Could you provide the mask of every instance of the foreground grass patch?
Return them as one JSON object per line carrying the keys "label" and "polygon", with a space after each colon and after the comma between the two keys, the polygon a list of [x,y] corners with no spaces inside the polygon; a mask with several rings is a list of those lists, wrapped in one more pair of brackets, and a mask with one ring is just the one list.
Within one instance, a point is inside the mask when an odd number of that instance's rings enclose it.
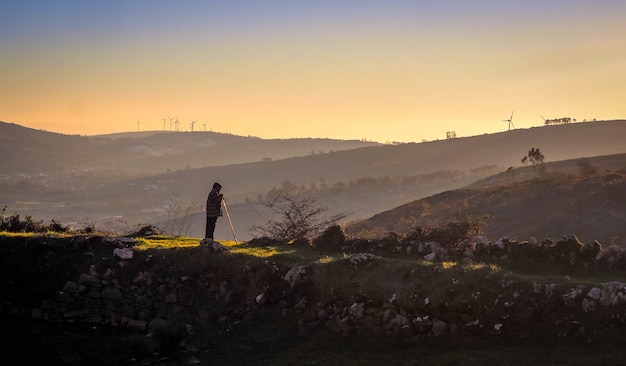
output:
{"label": "foreground grass patch", "polygon": [[43,233],[29,232],[16,232],[0,231],[0,236],[5,237],[22,238],[43,237],[55,237],[62,238],[75,236],[75,234],[69,233],[63,233],[55,232],[51,231]]}
{"label": "foreground grass patch", "polygon": [[140,250],[155,249],[169,249],[182,248],[195,247],[199,245],[199,238],[183,237],[174,237],[168,236],[156,235],[145,238],[137,238],[136,240],[137,242],[136,249]]}

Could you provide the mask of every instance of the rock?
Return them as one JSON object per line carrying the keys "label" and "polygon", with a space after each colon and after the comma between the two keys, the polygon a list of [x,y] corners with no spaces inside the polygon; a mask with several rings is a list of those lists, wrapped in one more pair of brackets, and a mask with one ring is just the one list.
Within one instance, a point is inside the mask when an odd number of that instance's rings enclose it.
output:
{"label": "rock", "polygon": [[63,292],[70,294],[76,294],[81,292],[85,290],[85,286],[80,285],[70,281],[67,281],[63,289]]}
{"label": "rock", "polygon": [[586,261],[590,261],[595,259],[602,250],[602,245],[597,241],[593,241],[592,243],[588,243],[583,245],[580,252],[581,258]]}
{"label": "rock", "polygon": [[601,295],[599,299],[600,303],[605,306],[617,305],[617,304],[626,302],[626,286],[623,282],[615,281],[611,281],[603,284]]}
{"label": "rock", "polygon": [[585,288],[585,286],[584,285],[580,285],[575,288],[571,288],[568,292],[562,295],[561,297],[567,305],[574,305],[576,301],[582,294]]}
{"label": "rock", "polygon": [[448,325],[444,322],[439,320],[434,320],[432,326],[432,331],[435,337],[438,337],[444,334]]}
{"label": "rock", "polygon": [[102,293],[102,297],[103,299],[114,300],[121,300],[122,298],[122,294],[120,290],[115,287],[109,286],[104,289]]}
{"label": "rock", "polygon": [[191,366],[196,365],[198,365],[202,363],[202,361],[197,358],[193,356],[187,360],[186,364]]}
{"label": "rock", "polygon": [[582,252],[583,245],[575,235],[571,235],[569,236],[565,236],[560,240],[556,242],[554,246],[554,250],[558,256],[562,258],[567,264],[574,265],[576,262],[576,257]]}
{"label": "rock", "polygon": [[437,259],[437,254],[435,252],[431,252],[431,253],[424,256],[423,258],[428,261],[436,261]]}
{"label": "rock", "polygon": [[285,274],[284,279],[288,282],[290,283],[291,287],[294,287],[297,282],[305,277],[307,271],[307,267],[305,266],[294,266]]}
{"label": "rock", "polygon": [[581,305],[583,311],[586,312],[594,312],[596,309],[596,301],[590,299],[584,298]]}
{"label": "rock", "polygon": [[178,301],[177,291],[175,290],[168,292],[167,294],[164,298],[164,302],[169,303],[177,303]]}
{"label": "rock", "polygon": [[374,261],[381,258],[380,256],[377,256],[371,253],[356,253],[354,254],[353,254],[348,257],[348,261],[353,264],[360,264]]}
{"label": "rock", "polygon": [[122,237],[109,237],[107,236],[102,238],[103,243],[113,244],[119,248],[123,248],[128,246],[132,246],[136,244],[136,240],[134,238]]}
{"label": "rock", "polygon": [[206,247],[212,251],[212,252],[219,253],[225,253],[230,252],[230,249],[226,247],[218,242],[208,238],[205,238],[200,241],[200,245]]}
{"label": "rock", "polygon": [[364,317],[365,311],[365,307],[363,303],[353,303],[349,309],[349,313],[352,318],[356,319],[360,319]]}
{"label": "rock", "polygon": [[137,232],[137,234],[138,236],[145,237],[154,235],[158,234],[158,230],[154,227],[150,225],[143,227]]}
{"label": "rock", "polygon": [[99,280],[96,276],[89,274],[81,274],[78,281],[80,284],[91,285],[95,284],[99,282]]}
{"label": "rock", "polygon": [[593,287],[587,294],[587,298],[588,297],[594,300],[599,300],[601,296],[602,292],[602,290],[601,289],[597,287]]}
{"label": "rock", "polygon": [[393,329],[400,328],[409,324],[410,324],[409,319],[404,316],[400,314],[396,314],[386,325],[386,329],[390,330]]}
{"label": "rock", "polygon": [[486,236],[476,236],[475,241],[476,245],[481,246],[487,246],[489,245],[489,241]]}
{"label": "rock", "polygon": [[127,327],[139,330],[142,330],[146,329],[147,323],[146,321],[133,319],[129,319],[126,323],[126,325]]}
{"label": "rock", "polygon": [[255,297],[255,302],[260,305],[264,305],[267,301],[267,296],[263,293],[259,294]]}
{"label": "rock", "polygon": [[420,316],[416,317],[413,321],[413,325],[415,325],[418,329],[420,333],[424,333],[432,328],[432,321],[430,320],[428,315],[424,316]]}
{"label": "rock", "polygon": [[306,297],[302,297],[294,306],[294,309],[298,310],[302,310],[306,308],[307,303],[307,299]]}
{"label": "rock", "polygon": [[133,258],[133,250],[129,248],[115,248],[113,251],[113,255],[118,257],[122,259],[128,260]]}
{"label": "rock", "polygon": [[618,260],[623,254],[622,248],[616,245],[611,245],[605,249],[598,252],[595,259],[597,262],[605,264],[612,268],[614,263],[618,261]]}
{"label": "rock", "polygon": [[85,318],[89,317],[89,310],[87,309],[74,309],[76,310],[71,310],[64,313],[63,316],[64,318],[68,319]]}
{"label": "rock", "polygon": [[508,238],[500,238],[493,244],[496,246],[501,249],[503,249],[506,247],[504,246],[508,244]]}

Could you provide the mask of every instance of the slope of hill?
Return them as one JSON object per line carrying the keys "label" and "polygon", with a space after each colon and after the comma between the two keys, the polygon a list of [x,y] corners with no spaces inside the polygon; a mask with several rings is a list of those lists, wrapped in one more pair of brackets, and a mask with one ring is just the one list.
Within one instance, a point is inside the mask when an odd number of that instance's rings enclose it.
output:
{"label": "slope of hill", "polygon": [[[572,172],[574,162],[570,161],[548,164],[548,173],[538,179],[531,167],[523,168],[499,174],[461,189],[445,192],[403,205],[352,225],[346,231],[351,234],[368,233],[372,236],[379,236],[389,232],[406,233],[416,226],[439,225],[449,221],[487,218],[485,232],[488,238],[494,240],[505,236],[527,241],[529,234],[540,240],[547,238],[559,238],[564,235],[576,234],[584,241],[590,242],[596,240],[606,246],[614,244],[626,246],[626,158],[626,154],[586,159],[586,165],[577,173]],[[605,170],[610,166],[616,170]]]}
{"label": "slope of hill", "polygon": [[161,132],[157,131],[95,136],[66,135],[31,129],[10,123],[0,122],[0,172],[5,175],[14,174],[52,173],[61,171],[87,169],[108,169],[131,170],[143,173],[155,174],[173,170],[259,161],[278,159],[377,145],[377,143],[371,142],[324,139],[305,139],[265,140],[257,138],[210,132]]}
{"label": "slope of hill", "polygon": [[[511,166],[517,166],[530,147],[539,147],[548,161],[555,161],[612,154],[626,153],[626,121],[612,121],[534,128],[496,134],[423,143],[391,146],[376,146],[280,160],[231,165],[214,166],[198,169],[189,169],[138,179],[132,183],[140,188],[147,184],[159,186],[166,191],[178,190],[194,196],[204,193],[208,184],[216,180],[221,181],[227,189],[229,196],[248,196],[252,198],[285,180],[290,180],[304,184],[327,182],[348,181],[366,177],[380,177],[413,176],[441,171],[463,171],[488,166],[498,166],[503,170]],[[221,156],[229,153],[222,150]]]}

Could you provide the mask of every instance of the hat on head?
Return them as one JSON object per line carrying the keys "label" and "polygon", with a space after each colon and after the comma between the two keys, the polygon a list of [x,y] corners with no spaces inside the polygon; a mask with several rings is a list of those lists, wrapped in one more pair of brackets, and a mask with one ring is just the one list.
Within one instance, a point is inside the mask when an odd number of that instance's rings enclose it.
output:
{"label": "hat on head", "polygon": [[222,185],[220,183],[216,182],[213,185],[213,189],[221,189],[222,187]]}

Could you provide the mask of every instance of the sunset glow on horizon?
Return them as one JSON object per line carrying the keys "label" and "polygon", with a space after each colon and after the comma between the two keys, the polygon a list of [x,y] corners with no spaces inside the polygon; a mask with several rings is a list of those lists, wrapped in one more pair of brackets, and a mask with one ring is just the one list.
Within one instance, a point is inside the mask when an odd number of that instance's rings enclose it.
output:
{"label": "sunset glow on horizon", "polygon": [[0,120],[60,133],[89,135],[131,131],[170,130],[170,118],[179,119],[179,131],[191,131],[191,121],[196,120],[195,129],[271,138],[307,137],[407,142],[445,138],[446,131],[454,131],[460,137],[508,130],[506,121],[515,109],[513,122],[516,129],[543,125],[543,118],[626,119],[626,23],[626,2],[611,0],[587,1],[580,0],[528,1],[511,3],[489,0],[463,2],[453,1],[326,1],[152,1],[142,0],[95,2],[61,1],[0,2],[0,43],[2,51],[0,74]]}

